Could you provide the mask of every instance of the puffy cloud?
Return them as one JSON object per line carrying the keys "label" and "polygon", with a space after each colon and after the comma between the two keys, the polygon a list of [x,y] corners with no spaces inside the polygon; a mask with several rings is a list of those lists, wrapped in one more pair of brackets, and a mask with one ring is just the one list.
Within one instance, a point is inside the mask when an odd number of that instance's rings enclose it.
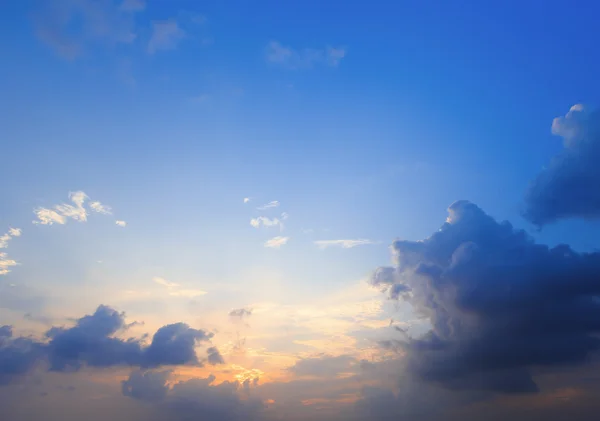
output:
{"label": "puffy cloud", "polygon": [[395,267],[380,269],[371,277],[371,283],[407,301],[419,315],[429,320],[431,328],[424,336],[405,339],[399,343],[406,354],[407,370],[418,378],[438,383],[448,388],[486,390],[504,392],[532,392],[538,389],[530,374],[531,367],[550,367],[583,362],[600,347],[600,299],[600,253],[577,253],[564,244],[551,248],[536,243],[523,231],[514,229],[509,222],[498,223],[475,205],[466,201],[459,201],[450,206],[448,220],[439,231],[423,241],[396,241],[392,246],[396,262]]}
{"label": "puffy cloud", "polygon": [[200,419],[230,421],[249,421],[257,419],[262,413],[264,406],[261,400],[251,396],[242,398],[241,393],[243,386],[238,382],[225,382],[214,385],[215,377],[211,375],[207,378],[199,378],[177,383],[172,388],[168,388],[168,372],[162,372],[155,374],[144,372],[133,372],[128,379],[122,383],[124,395],[141,400],[150,401],[168,413],[175,420],[185,420]]}
{"label": "puffy cloud", "polygon": [[600,159],[600,112],[590,112],[583,106],[578,104],[573,106],[565,116],[555,118],[552,125],[552,133],[559,136],[563,137],[564,148],[536,178],[531,182],[526,194],[524,216],[530,221],[537,225],[541,226],[563,218],[579,217],[584,218],[600,218],[600,192],[597,188],[600,183],[600,167],[598,163]]}
{"label": "puffy cloud", "polygon": [[276,41],[272,41],[267,45],[266,52],[266,57],[267,61],[276,64],[292,69],[311,68],[318,64],[322,64],[334,67],[338,65],[345,56],[346,52],[345,48],[339,47],[335,48],[331,47],[320,49],[314,49],[310,48],[298,49],[283,45]]}
{"label": "puffy cloud", "polygon": [[0,326],[0,385],[10,383],[13,379],[26,373],[33,367],[39,356],[41,349],[40,345],[28,338],[14,338],[11,326]]}
{"label": "puffy cloud", "polygon": [[[70,219],[81,222],[87,221],[88,213],[84,205],[89,198],[83,191],[79,191],[69,193],[69,198],[72,204],[64,204],[55,205],[52,209],[40,207],[34,210],[37,220],[33,220],[33,224],[46,225],[58,224],[63,225]],[[113,214],[111,208],[98,201],[94,201],[90,203],[89,208],[94,212],[109,215]],[[125,226],[124,221],[117,221],[116,225]]]}
{"label": "puffy cloud", "polygon": [[320,377],[334,377],[341,373],[354,372],[357,361],[354,357],[347,355],[334,356],[324,355],[311,358],[303,358],[299,360],[287,370],[299,376]]}
{"label": "puffy cloud", "polygon": [[117,226],[122,227],[126,227],[127,224],[126,221],[120,220],[116,220],[115,223]]}
{"label": "puffy cloud", "polygon": [[286,244],[289,240],[289,237],[287,237],[277,236],[266,241],[264,245],[268,248],[279,248]]}
{"label": "puffy cloud", "polygon": [[[125,314],[101,304],[93,314],[77,319],[74,326],[69,328],[61,327],[53,327],[46,332],[47,343],[34,341],[27,338],[11,339],[11,330],[7,327],[2,328],[0,359],[0,371],[9,372],[11,365],[15,365],[16,374],[24,374],[37,359],[47,359],[51,371],[76,371],[85,365],[93,367],[107,367],[123,365],[142,367],[153,367],[175,365],[202,365],[195,352],[195,348],[198,343],[209,341],[213,335],[202,330],[194,329],[183,323],[176,323],[164,326],[156,331],[149,345],[145,346],[140,339],[122,339],[116,336],[132,325],[125,323]],[[219,355],[215,348],[208,356],[212,363],[218,360]]]}
{"label": "puffy cloud", "polygon": [[362,245],[377,244],[371,240],[365,239],[347,239],[341,240],[321,240],[313,242],[320,248],[323,249],[330,247],[334,247],[351,248],[356,247]]}
{"label": "puffy cloud", "polygon": [[272,208],[279,207],[280,206],[280,202],[276,200],[275,200],[256,208],[259,210],[264,210]]}
{"label": "puffy cloud", "polygon": [[168,50],[175,49],[180,41],[185,37],[185,32],[179,26],[178,22],[171,18],[170,20],[154,22],[152,24],[152,35],[147,46],[148,53],[152,54],[160,50]]}
{"label": "puffy cloud", "polygon": [[259,217],[251,219],[250,224],[252,226],[258,229],[261,225],[265,227],[273,227],[278,226],[283,229],[283,225],[280,220],[276,218],[270,219],[267,217]]}

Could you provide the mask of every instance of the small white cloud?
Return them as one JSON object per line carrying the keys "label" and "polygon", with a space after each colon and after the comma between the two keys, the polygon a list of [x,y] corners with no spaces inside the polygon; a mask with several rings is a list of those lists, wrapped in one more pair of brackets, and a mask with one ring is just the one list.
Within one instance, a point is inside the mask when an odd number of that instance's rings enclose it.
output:
{"label": "small white cloud", "polygon": [[245,204],[250,202],[251,199],[247,197],[243,199],[243,203],[245,203]]}
{"label": "small white cloud", "polygon": [[18,263],[12,259],[8,259],[8,257],[6,253],[0,253],[0,275],[5,275],[10,272],[10,268],[15,266],[19,264]]}
{"label": "small white cloud", "polygon": [[8,234],[13,237],[20,237],[22,233],[22,230],[18,228],[9,228],[9,230]]}
{"label": "small white cloud", "polygon": [[179,26],[177,21],[173,19],[152,23],[152,35],[148,45],[148,53],[152,54],[160,50],[166,50],[175,49],[180,41],[185,37],[185,33]]}
{"label": "small white cloud", "polygon": [[34,211],[38,219],[37,221],[33,221],[34,224],[49,225],[53,225],[54,223],[61,224],[61,225],[66,223],[66,218],[55,211],[50,209],[44,208],[39,208]]}
{"label": "small white cloud", "polygon": [[333,67],[337,66],[346,55],[346,49],[342,47],[329,47],[321,49],[308,48],[300,49],[295,49],[291,47],[283,45],[276,41],[272,41],[267,45],[266,52],[266,57],[267,61],[292,69],[311,68],[318,64],[323,64]]}
{"label": "small white cloud", "polygon": [[90,203],[90,208],[94,211],[98,213],[109,215],[113,214],[112,213],[112,210],[110,206],[107,206],[100,203],[102,202],[95,201]]}
{"label": "small white cloud", "polygon": [[252,226],[256,228],[259,228],[262,224],[262,226],[267,227],[280,226],[280,228],[283,228],[282,224],[280,220],[276,218],[270,219],[266,217],[259,217],[251,219],[250,224]]}
{"label": "small white cloud", "polygon": [[88,197],[83,191],[78,191],[69,193],[69,197],[74,205],[66,204],[56,205],[55,208],[57,212],[66,217],[71,218],[77,221],[83,222],[87,221],[87,212],[83,206]]}
{"label": "small white cloud", "polygon": [[200,296],[207,294],[207,292],[202,290],[192,289],[183,289],[181,290],[177,290],[169,292],[169,296],[179,297],[192,298]]}
{"label": "small white cloud", "polygon": [[275,200],[268,203],[257,208],[259,210],[264,210],[272,208],[279,207],[280,206],[280,202],[276,200]]}
{"label": "small white cloud", "polygon": [[126,227],[127,224],[126,221],[118,220],[116,220],[115,223],[117,226],[122,227]]}
{"label": "small white cloud", "polygon": [[172,282],[160,277],[156,277],[152,278],[153,282],[166,287],[170,289],[179,287],[180,285],[176,283]]}
{"label": "small white cloud", "polygon": [[289,218],[289,214],[287,212],[283,212],[281,215],[281,219],[283,220],[287,220]]}
{"label": "small white cloud", "polygon": [[270,248],[279,248],[284,245],[289,241],[289,237],[286,237],[279,236],[272,238],[265,242],[264,246]]}
{"label": "small white cloud", "polygon": [[345,240],[322,240],[313,242],[320,248],[323,249],[330,247],[341,247],[346,249],[351,248],[358,246],[364,245],[377,244],[371,240],[365,239],[359,239],[351,240],[347,239]]}

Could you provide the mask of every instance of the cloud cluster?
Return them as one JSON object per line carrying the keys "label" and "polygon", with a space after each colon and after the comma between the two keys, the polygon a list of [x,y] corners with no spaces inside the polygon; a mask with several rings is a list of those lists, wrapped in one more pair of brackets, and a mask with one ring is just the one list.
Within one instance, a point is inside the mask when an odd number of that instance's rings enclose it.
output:
{"label": "cloud cluster", "polygon": [[[147,346],[142,340],[133,338],[123,339],[117,336],[131,326],[125,323],[125,314],[101,304],[93,314],[79,318],[72,327],[52,327],[45,334],[47,341],[38,342],[28,338],[12,338],[12,330],[6,326],[1,329],[2,337],[0,344],[0,374],[5,377],[26,373],[37,359],[47,361],[50,371],[76,371],[84,366],[97,367],[132,366],[145,368],[152,367],[182,365],[202,365],[203,361],[198,358],[194,348],[201,343],[208,343],[214,334],[198,329],[194,329],[184,323],[169,324],[158,329]],[[223,364],[223,359],[215,347],[209,347],[207,360],[211,364]]]}
{"label": "cloud cluster", "polygon": [[199,378],[177,383],[170,388],[167,383],[171,373],[167,371],[154,372],[150,371],[137,371],[132,373],[128,379],[122,382],[122,390],[124,395],[136,399],[151,402],[163,409],[169,411],[170,419],[181,420],[203,419],[229,421],[250,421],[258,419],[263,412],[264,406],[262,400],[251,396],[242,397],[241,391],[249,392],[250,388],[239,382],[225,382],[214,385],[215,377]]}
{"label": "cloud cluster", "polygon": [[581,104],[575,104],[565,116],[555,118],[552,125],[552,133],[563,138],[564,148],[550,163],[531,183],[526,193],[524,216],[533,223],[540,226],[565,218],[600,218],[600,164],[600,111],[591,112]]}
{"label": "cloud cluster", "polygon": [[392,297],[405,299],[421,317],[428,319],[432,328],[423,336],[406,339],[399,344],[406,354],[407,371],[418,378],[438,383],[451,389],[473,389],[515,393],[537,391],[537,386],[529,373],[533,367],[554,366],[581,363],[600,348],[600,253],[577,253],[564,244],[551,248],[536,243],[523,231],[514,229],[509,222],[498,223],[475,205],[466,201],[459,201],[450,206],[448,219],[439,231],[423,241],[397,241],[392,245],[396,266],[378,269],[371,279],[371,283],[389,292]]}
{"label": "cloud cluster", "polygon": [[266,57],[267,61],[287,68],[294,69],[312,68],[317,65],[325,65],[333,67],[337,66],[346,55],[346,48],[338,47],[329,47],[322,49],[314,49],[310,48],[298,49],[283,45],[276,41],[272,41],[267,45],[266,52]]}
{"label": "cloud cluster", "polygon": [[[98,201],[91,201],[87,209],[85,205],[90,200],[84,191],[77,191],[69,193],[70,204],[64,203],[56,205],[52,208],[48,208],[40,207],[34,210],[37,219],[33,221],[34,224],[41,225],[51,225],[55,224],[64,225],[70,219],[80,222],[86,222],[89,214],[88,209],[92,212],[108,215],[112,215],[112,210],[110,206],[105,205]],[[115,224],[122,227],[126,226],[126,222],[117,220]]]}

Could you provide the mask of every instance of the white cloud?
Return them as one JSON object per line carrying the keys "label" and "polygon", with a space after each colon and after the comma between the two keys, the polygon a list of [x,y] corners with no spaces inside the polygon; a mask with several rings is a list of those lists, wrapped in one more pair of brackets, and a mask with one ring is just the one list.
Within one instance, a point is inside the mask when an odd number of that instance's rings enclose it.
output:
{"label": "white cloud", "polygon": [[280,202],[276,200],[275,200],[257,208],[259,210],[264,210],[272,208],[279,207],[280,206]]}
{"label": "white cloud", "polygon": [[0,253],[0,275],[5,275],[10,272],[9,268],[17,265],[17,262],[8,258],[6,253]]}
{"label": "white cloud", "polygon": [[166,287],[170,289],[172,288],[176,288],[180,286],[179,284],[172,282],[160,277],[155,277],[151,279],[158,284]]}
{"label": "white cloud", "polygon": [[90,208],[94,211],[98,213],[109,215],[113,214],[112,213],[112,210],[110,206],[107,206],[100,203],[102,202],[95,201],[90,203]]}
{"label": "white cloud", "polygon": [[152,35],[148,45],[148,52],[152,54],[159,50],[168,50],[176,48],[178,43],[185,37],[185,33],[179,26],[176,20],[172,19],[164,21],[152,23]]}
{"label": "white cloud", "polygon": [[264,246],[270,248],[279,248],[284,245],[289,241],[289,237],[286,237],[279,236],[272,238],[265,242]]}
{"label": "white cloud", "polygon": [[52,225],[55,223],[62,224],[66,224],[66,218],[55,211],[50,209],[44,208],[39,208],[34,211],[38,219],[37,221],[33,221],[34,224],[48,225]]}
{"label": "white cloud", "polygon": [[22,230],[18,228],[9,228],[9,230],[8,234],[13,237],[20,237],[22,233]]}
{"label": "white cloud", "polygon": [[283,220],[287,220],[289,218],[289,214],[287,212],[283,212],[281,215],[281,219]]}
{"label": "white cloud", "polygon": [[252,226],[256,228],[259,228],[262,224],[262,226],[267,227],[279,226],[282,230],[283,226],[280,220],[276,218],[270,219],[267,217],[259,217],[251,219],[250,224]]}
{"label": "white cloud", "polygon": [[245,204],[250,202],[251,199],[247,197],[243,199],[243,201]]}
{"label": "white cloud", "polygon": [[207,292],[202,290],[194,289],[183,289],[181,290],[177,290],[169,292],[169,296],[179,297],[192,298],[200,296],[207,294]]}
{"label": "white cloud", "polygon": [[333,247],[352,248],[357,246],[364,245],[377,244],[374,241],[366,239],[353,239],[355,240],[347,239],[341,240],[322,240],[313,242],[320,248],[324,249],[328,247]]}
{"label": "white cloud", "polygon": [[269,62],[293,69],[310,68],[318,64],[323,64],[333,67],[337,66],[346,55],[346,49],[342,47],[330,47],[319,49],[306,48],[302,49],[294,49],[288,46],[285,46],[276,41],[272,41],[267,45],[266,52],[266,58]]}
{"label": "white cloud", "polygon": [[71,218],[77,221],[83,222],[87,221],[87,212],[83,206],[88,197],[83,191],[78,191],[69,193],[69,197],[74,205],[66,204],[56,205],[55,208],[59,213],[68,218]]}
{"label": "white cloud", "polygon": [[126,221],[118,220],[117,221],[116,219],[115,224],[120,227],[125,227],[127,225]]}

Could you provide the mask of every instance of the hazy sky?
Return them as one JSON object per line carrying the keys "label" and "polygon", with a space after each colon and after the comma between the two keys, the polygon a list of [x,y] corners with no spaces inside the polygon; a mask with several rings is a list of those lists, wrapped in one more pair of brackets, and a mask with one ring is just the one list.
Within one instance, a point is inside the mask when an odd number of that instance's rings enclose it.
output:
{"label": "hazy sky", "polygon": [[600,127],[597,43],[600,8],[591,1],[420,1],[5,0],[1,2],[0,129],[0,410],[9,421],[52,420],[391,420],[596,420],[600,388],[600,235]]}

